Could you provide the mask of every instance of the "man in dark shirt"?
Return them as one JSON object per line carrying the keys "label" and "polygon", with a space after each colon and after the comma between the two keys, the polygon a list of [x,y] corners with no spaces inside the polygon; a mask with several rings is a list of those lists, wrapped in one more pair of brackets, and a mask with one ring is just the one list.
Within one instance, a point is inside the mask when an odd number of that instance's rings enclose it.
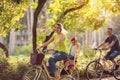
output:
{"label": "man in dark shirt", "polygon": [[117,38],[113,33],[113,29],[112,28],[108,28],[108,32],[107,30],[108,36],[105,41],[103,41],[99,46],[98,45],[96,49],[98,49],[104,45],[104,44],[108,43],[109,44],[107,48],[105,48],[106,50],[110,49],[109,53],[108,51],[103,60],[104,62],[104,70],[107,71],[106,64],[106,60],[110,60],[116,65],[115,70],[118,69],[119,66],[117,62],[115,62],[114,58],[118,56],[120,53],[120,47],[119,42]]}

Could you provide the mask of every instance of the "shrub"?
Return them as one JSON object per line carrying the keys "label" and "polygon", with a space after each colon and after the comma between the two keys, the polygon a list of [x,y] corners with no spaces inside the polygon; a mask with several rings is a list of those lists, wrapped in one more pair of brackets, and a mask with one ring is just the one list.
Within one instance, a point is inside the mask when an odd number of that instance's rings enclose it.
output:
{"label": "shrub", "polygon": [[27,57],[13,57],[5,58],[0,56],[0,80],[22,80],[22,77],[25,71],[28,70],[29,65],[30,67],[29,60]]}
{"label": "shrub", "polygon": [[25,45],[23,46],[19,46],[15,48],[14,56],[15,55],[30,55],[30,54],[32,51],[32,45]]}

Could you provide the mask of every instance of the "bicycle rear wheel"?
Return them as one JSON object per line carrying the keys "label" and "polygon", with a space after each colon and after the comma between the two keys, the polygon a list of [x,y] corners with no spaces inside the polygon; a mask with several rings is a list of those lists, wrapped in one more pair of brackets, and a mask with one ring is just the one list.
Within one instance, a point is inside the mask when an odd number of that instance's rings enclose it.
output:
{"label": "bicycle rear wheel", "polygon": [[22,80],[47,80],[47,77],[44,71],[41,67],[37,68],[32,68],[27,71],[23,76]]}
{"label": "bicycle rear wheel", "polygon": [[71,74],[73,79],[71,80],[79,80],[79,72],[78,68],[74,68],[76,69],[70,71],[70,75]]}
{"label": "bicycle rear wheel", "polygon": [[75,80],[79,80],[79,71],[76,67],[74,70],[65,70],[64,67],[62,71],[61,72],[61,76],[60,74],[61,78],[60,80],[70,80],[68,79],[72,80],[70,79]]}
{"label": "bicycle rear wheel", "polygon": [[[118,69],[113,71],[113,76],[118,80],[120,80],[120,67]],[[120,61],[120,60],[117,61],[120,66]]]}
{"label": "bicycle rear wheel", "polygon": [[96,61],[93,61],[89,63],[86,68],[86,76],[88,80],[96,79],[99,78],[99,80],[101,80],[103,73],[103,66],[101,65],[102,64]]}

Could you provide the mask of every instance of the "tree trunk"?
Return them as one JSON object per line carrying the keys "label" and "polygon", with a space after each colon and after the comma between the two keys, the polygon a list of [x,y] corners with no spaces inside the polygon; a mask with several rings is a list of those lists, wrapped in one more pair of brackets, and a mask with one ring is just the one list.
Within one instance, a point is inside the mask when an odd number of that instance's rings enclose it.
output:
{"label": "tree trunk", "polygon": [[[33,22],[33,11],[31,7],[32,6],[30,6],[27,11],[27,27],[28,39],[28,43],[31,43],[32,36],[32,32]],[[32,0],[31,1],[32,3]]]}
{"label": "tree trunk", "polygon": [[38,0],[38,5],[34,13],[34,17],[33,28],[33,32],[32,30],[33,34],[32,32],[33,36],[33,43],[32,41],[33,45],[33,51],[34,53],[37,45],[36,44],[36,35],[37,37],[36,30],[37,26],[38,16],[44,5],[47,0]]}
{"label": "tree trunk", "polygon": [[9,46],[9,55],[12,55],[14,53],[15,43],[15,31],[13,30],[12,29],[10,33]]}
{"label": "tree trunk", "polygon": [[0,48],[4,50],[5,52],[5,56],[8,57],[9,57],[8,50],[3,43],[5,43],[5,41],[3,37],[1,35],[0,38]]}
{"label": "tree trunk", "polygon": [[4,50],[5,52],[6,57],[9,57],[8,50],[4,45],[4,43],[3,45],[0,41],[0,48]]}

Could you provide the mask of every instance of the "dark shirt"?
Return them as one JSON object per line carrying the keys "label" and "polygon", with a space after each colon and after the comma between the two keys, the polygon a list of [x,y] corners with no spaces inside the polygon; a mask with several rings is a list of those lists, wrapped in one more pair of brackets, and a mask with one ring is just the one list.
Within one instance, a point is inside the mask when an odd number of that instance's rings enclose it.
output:
{"label": "dark shirt", "polygon": [[112,46],[110,51],[120,51],[120,47],[118,39],[115,35],[114,35],[107,37],[108,38],[104,41],[107,43],[111,44],[112,41],[115,41],[115,44]]}

